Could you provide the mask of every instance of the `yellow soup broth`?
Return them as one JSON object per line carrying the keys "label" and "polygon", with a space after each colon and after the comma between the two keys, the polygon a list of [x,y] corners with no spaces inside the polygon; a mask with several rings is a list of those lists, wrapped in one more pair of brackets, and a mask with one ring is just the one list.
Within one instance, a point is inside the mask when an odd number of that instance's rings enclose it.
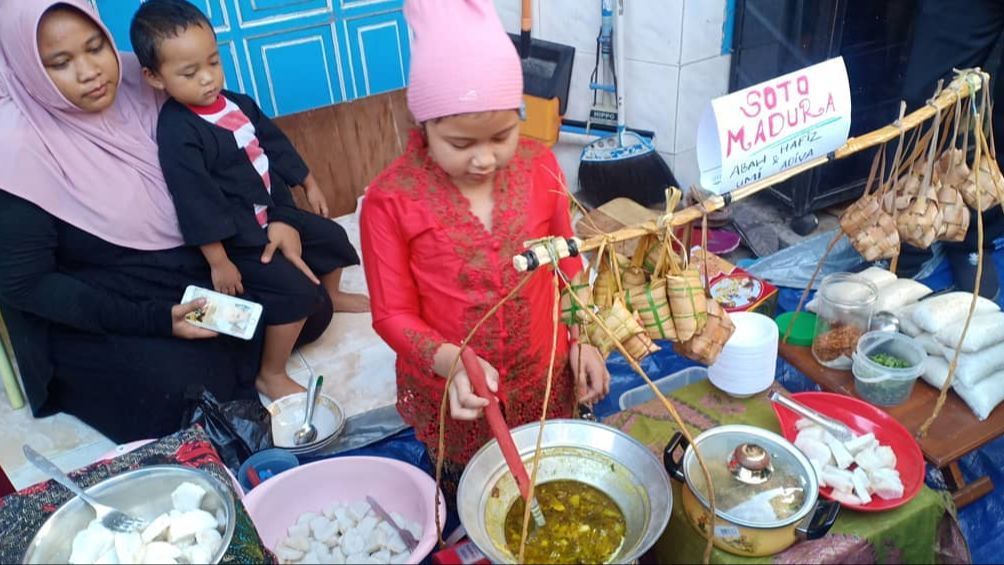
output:
{"label": "yellow soup broth", "polygon": [[[626,523],[623,514],[612,498],[592,486],[573,480],[559,480],[538,485],[534,490],[534,494],[542,509],[546,523],[543,528],[537,528],[531,516],[524,560],[528,563],[565,564],[607,563],[619,549],[624,540]],[[518,556],[521,538],[525,504],[520,496],[509,510],[505,523],[506,546],[512,554]]]}

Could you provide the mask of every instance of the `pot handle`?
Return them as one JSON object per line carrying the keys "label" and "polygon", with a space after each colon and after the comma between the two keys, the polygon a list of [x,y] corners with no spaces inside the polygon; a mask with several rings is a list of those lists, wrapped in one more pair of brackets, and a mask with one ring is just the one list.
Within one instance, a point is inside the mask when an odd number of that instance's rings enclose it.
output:
{"label": "pot handle", "polygon": [[674,453],[678,447],[685,451],[690,446],[689,442],[681,432],[676,432],[672,437],[666,447],[663,454],[663,462],[667,471],[672,478],[684,483],[686,482],[685,475],[681,467],[683,459],[682,454],[679,460],[674,459]]}
{"label": "pot handle", "polygon": [[796,526],[795,531],[796,538],[800,540],[813,540],[823,538],[836,521],[840,507],[840,503],[836,501],[826,500],[819,500],[811,513]]}

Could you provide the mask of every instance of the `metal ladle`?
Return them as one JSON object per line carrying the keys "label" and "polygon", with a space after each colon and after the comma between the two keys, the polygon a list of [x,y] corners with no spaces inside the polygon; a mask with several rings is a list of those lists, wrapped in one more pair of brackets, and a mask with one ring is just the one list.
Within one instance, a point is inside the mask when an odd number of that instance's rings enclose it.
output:
{"label": "metal ladle", "polygon": [[310,382],[307,394],[306,409],[304,423],[294,434],[294,445],[298,446],[308,444],[314,441],[317,435],[317,428],[311,423],[318,392],[321,388],[323,381],[323,376],[319,376]]}

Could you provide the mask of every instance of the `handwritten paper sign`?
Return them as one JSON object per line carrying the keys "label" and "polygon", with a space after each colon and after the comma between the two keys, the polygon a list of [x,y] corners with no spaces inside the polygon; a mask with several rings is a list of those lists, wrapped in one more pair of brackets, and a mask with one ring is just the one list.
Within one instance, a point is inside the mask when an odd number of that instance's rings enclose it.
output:
{"label": "handwritten paper sign", "polygon": [[697,154],[701,173],[701,187],[719,194],[723,194],[837,149],[845,143],[849,132],[851,107],[849,84],[843,59],[838,57],[715,99],[706,108],[699,126]]}

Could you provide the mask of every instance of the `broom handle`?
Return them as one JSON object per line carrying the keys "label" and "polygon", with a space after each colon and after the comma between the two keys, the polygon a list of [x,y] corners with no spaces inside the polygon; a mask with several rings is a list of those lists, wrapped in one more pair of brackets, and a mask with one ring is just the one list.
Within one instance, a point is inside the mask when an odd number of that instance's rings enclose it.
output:
{"label": "broom handle", "polygon": [[532,21],[532,0],[522,0],[521,7],[521,26],[519,54],[522,59],[528,59],[530,52]]}
{"label": "broom handle", "polygon": [[623,134],[626,128],[625,102],[626,82],[624,30],[624,0],[616,0],[615,11],[615,24],[613,32],[614,38],[615,64],[615,75],[617,79],[616,87],[617,121],[618,143],[623,146]]}

